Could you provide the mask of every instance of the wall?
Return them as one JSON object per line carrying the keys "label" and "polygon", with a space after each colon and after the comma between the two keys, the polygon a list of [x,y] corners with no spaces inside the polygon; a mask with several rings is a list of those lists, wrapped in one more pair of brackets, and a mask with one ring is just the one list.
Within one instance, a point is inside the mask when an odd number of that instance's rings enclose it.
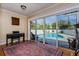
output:
{"label": "wall", "polygon": [[[0,40],[0,44],[5,44],[6,42],[6,34],[8,33],[12,33],[12,31],[19,31],[25,33],[25,39],[27,39],[27,30],[28,32],[27,24],[28,26],[27,21],[28,23],[27,17],[13,12],[2,9],[1,9],[0,22],[1,22],[0,31],[0,37],[1,35]],[[11,17],[16,17],[20,18],[20,25],[19,26],[11,25]]]}
{"label": "wall", "polygon": [[[43,18],[48,16],[51,15],[55,15],[65,13],[63,12],[74,10],[79,9],[79,4],[77,3],[68,3],[70,4],[66,3],[65,4],[63,3],[59,4],[57,4],[53,6],[53,5],[47,8],[40,10],[37,12],[33,13],[33,15],[29,18],[28,23],[28,30],[31,30],[30,29],[29,23],[30,25],[29,21],[32,20],[39,18]],[[28,32],[28,38],[30,39],[29,35],[30,35],[29,31]],[[79,17],[77,17],[78,18],[79,20]],[[79,21],[78,19],[77,21]]]}
{"label": "wall", "polygon": [[1,9],[0,11],[0,39],[1,37]]}

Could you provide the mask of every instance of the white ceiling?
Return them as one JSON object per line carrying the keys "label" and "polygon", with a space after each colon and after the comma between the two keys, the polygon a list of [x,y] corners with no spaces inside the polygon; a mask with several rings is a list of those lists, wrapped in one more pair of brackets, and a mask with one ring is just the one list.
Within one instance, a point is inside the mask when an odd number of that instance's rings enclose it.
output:
{"label": "white ceiling", "polygon": [[[54,3],[1,3],[0,6],[1,4],[1,8],[14,12],[27,16],[32,16],[30,15],[44,8],[46,8],[50,6],[56,4]],[[28,7],[27,8],[26,10],[22,10],[20,6],[20,5],[24,5]]]}

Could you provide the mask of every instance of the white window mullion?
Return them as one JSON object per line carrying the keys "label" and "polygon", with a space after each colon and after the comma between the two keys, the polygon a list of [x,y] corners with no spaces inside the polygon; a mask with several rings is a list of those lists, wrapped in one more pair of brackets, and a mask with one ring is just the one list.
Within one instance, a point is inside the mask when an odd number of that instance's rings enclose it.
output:
{"label": "white window mullion", "polygon": [[45,44],[45,18],[43,18],[43,31],[44,35],[43,40],[43,44]]}
{"label": "white window mullion", "polygon": [[[56,15],[56,33],[58,36],[58,28],[59,30],[58,25],[58,19]],[[58,47],[58,37],[56,35],[56,47]]]}
{"label": "white window mullion", "polygon": [[[37,26],[35,26],[35,42],[37,42]],[[37,20],[35,20],[35,24],[37,25]]]}

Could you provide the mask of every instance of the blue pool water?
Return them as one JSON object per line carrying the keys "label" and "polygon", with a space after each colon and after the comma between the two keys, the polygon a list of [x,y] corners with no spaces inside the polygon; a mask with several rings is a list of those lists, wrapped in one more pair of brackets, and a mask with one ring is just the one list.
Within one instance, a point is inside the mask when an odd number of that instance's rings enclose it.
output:
{"label": "blue pool water", "polygon": [[[64,40],[64,36],[63,36],[59,34],[58,35],[55,33],[49,33],[45,35],[45,42],[50,45],[55,46],[56,46],[56,39],[58,39],[58,46],[66,48],[70,47],[69,46],[67,42],[65,42],[60,40]],[[38,39],[37,40],[42,42],[44,37],[43,33],[42,35],[41,33],[39,36],[38,34]]]}
{"label": "blue pool water", "polygon": [[[58,35],[55,33],[49,33],[45,35],[45,38],[46,39],[57,39],[58,38],[60,40],[64,38],[64,36],[58,34]],[[37,36],[40,38],[43,38],[44,36],[43,34]]]}
{"label": "blue pool water", "polygon": [[51,34],[47,34],[46,37],[53,37],[62,38],[60,39],[65,38],[63,36],[59,35],[58,35],[55,33],[49,33]]}

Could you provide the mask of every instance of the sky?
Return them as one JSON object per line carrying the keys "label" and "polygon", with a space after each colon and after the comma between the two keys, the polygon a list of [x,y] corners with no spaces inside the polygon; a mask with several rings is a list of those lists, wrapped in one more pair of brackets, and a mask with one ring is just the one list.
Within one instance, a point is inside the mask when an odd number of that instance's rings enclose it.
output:
{"label": "sky", "polygon": [[[56,18],[57,20],[61,20],[68,21],[68,18],[70,23],[72,24],[76,24],[76,16],[74,15],[69,16],[69,18],[67,17],[63,15],[58,15],[60,16],[55,17],[57,16],[50,16],[45,18],[45,22],[46,24],[50,24],[56,22]],[[37,23],[39,24],[43,24],[44,20],[42,19],[37,19]]]}

